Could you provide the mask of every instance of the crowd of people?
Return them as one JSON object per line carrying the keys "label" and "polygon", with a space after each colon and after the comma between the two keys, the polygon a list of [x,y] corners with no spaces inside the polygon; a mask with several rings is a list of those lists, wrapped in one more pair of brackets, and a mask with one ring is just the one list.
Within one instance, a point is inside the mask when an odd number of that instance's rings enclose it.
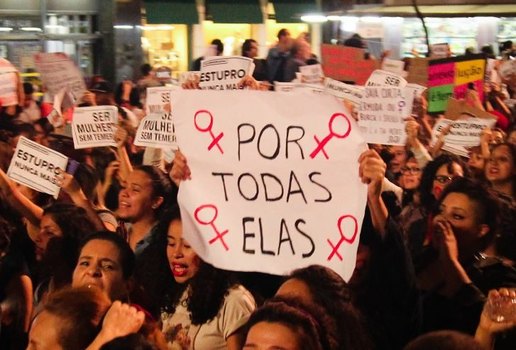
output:
{"label": "crowd of people", "polygon": [[[21,106],[0,107],[0,348],[5,349],[158,349],[162,350],[209,349],[365,350],[372,349],[515,349],[516,341],[516,110],[506,102],[516,97],[516,80],[486,83],[485,103],[472,90],[465,101],[494,115],[498,120],[497,127],[483,129],[478,147],[471,148],[467,159],[442,150],[446,128],[435,144],[431,142],[432,127],[443,117],[427,114],[425,96],[417,100],[418,115],[406,122],[407,142],[404,146],[371,145],[360,155],[357,174],[367,187],[367,205],[353,274],[348,283],[327,266],[313,265],[298,269],[285,276],[222,270],[203,260],[184,237],[177,197],[178,186],[196,176],[189,169],[187,156],[178,151],[151,166],[145,161],[151,149],[134,146],[135,131],[144,113],[145,88],[160,85],[152,76],[152,67],[144,65],[139,83],[124,81],[114,91],[105,80],[95,80],[78,106],[117,105],[119,125],[115,138],[118,146],[110,148],[73,149],[73,141],[47,120],[48,111],[32,98],[31,84],[25,84]],[[57,199],[11,180],[6,174],[19,137],[24,137],[61,152],[79,164],[73,175],[59,169],[56,180],[62,191]],[[267,59],[256,64],[255,79],[246,76],[242,85],[260,90],[259,81],[291,81],[299,67],[314,61],[307,39],[292,40],[287,30],[279,31],[277,45],[270,49]],[[242,55],[256,59],[257,43],[250,39],[244,43]],[[505,316],[496,318],[492,306],[500,304]],[[197,82],[188,81],[182,88],[197,88]]]}

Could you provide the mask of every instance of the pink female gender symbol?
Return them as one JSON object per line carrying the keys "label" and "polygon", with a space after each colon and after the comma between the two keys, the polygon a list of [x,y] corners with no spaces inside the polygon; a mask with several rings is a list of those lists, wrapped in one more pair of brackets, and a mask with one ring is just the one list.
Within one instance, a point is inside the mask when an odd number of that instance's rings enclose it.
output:
{"label": "pink female gender symbol", "polygon": [[[310,158],[314,158],[320,152],[322,152],[326,159],[330,159],[324,149],[325,145],[334,137],[341,138],[345,138],[350,134],[351,130],[351,124],[348,117],[344,114],[340,113],[336,113],[331,116],[328,124],[329,128],[329,134],[320,141],[314,134],[314,138],[317,144],[316,149],[310,154]],[[347,123],[347,130],[341,134],[336,132],[333,127],[334,120],[339,117],[342,117]]]}
{"label": "pink female gender symbol", "polygon": [[[209,244],[213,244],[215,241],[220,240],[226,251],[230,250],[223,238],[223,236],[229,232],[227,229],[221,232],[217,229],[214,223],[218,215],[218,210],[216,206],[211,204],[202,205],[195,210],[194,215],[197,222],[203,225],[210,225],[215,233],[217,235],[209,241]],[[214,211],[212,220],[204,221],[199,217],[199,212],[207,208]]]}
{"label": "pink female gender symbol", "polygon": [[[207,132],[211,135],[212,139],[212,141],[208,147],[209,152],[215,145],[218,148],[222,155],[223,154],[224,154],[223,150],[219,144],[220,139],[224,136],[223,132],[216,136],[214,135],[213,130],[212,132],[214,118],[210,112],[206,110],[200,110],[195,113],[194,118],[194,123],[197,130],[201,132]],[[208,115],[209,117],[209,122],[207,126],[208,127],[202,128],[204,127],[199,126],[197,117],[201,114],[205,114],[204,113]]]}
{"label": "pink female gender symbol", "polygon": [[[344,260],[338,251],[342,243],[346,242],[351,244],[355,241],[358,231],[358,223],[355,217],[351,215],[344,215],[339,218],[337,225],[339,230],[340,236],[338,243],[334,246],[333,242],[328,239],[327,240],[332,249],[332,251],[326,260],[331,261],[333,257],[336,254],[340,261]],[[343,234],[341,226],[342,221],[347,218],[351,218],[354,223],[354,231],[352,237],[348,238]]]}

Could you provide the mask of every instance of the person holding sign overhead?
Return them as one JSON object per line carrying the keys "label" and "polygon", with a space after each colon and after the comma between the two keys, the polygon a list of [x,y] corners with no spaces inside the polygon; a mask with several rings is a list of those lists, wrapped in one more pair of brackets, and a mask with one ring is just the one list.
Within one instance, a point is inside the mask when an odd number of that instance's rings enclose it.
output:
{"label": "person holding sign overhead", "polygon": [[[161,234],[166,234],[166,243],[163,239],[160,254],[166,254],[169,265],[168,277],[160,280],[169,282],[170,286],[163,301],[161,318],[163,325],[162,329],[170,349],[206,349],[215,350],[219,349],[240,350],[243,344],[243,338],[241,334],[241,328],[255,308],[254,297],[242,286],[235,283],[230,272],[218,269],[203,261],[193,250],[188,242],[183,238],[181,218],[178,207],[173,207],[164,217],[160,225]],[[171,274],[179,288],[170,282]]]}

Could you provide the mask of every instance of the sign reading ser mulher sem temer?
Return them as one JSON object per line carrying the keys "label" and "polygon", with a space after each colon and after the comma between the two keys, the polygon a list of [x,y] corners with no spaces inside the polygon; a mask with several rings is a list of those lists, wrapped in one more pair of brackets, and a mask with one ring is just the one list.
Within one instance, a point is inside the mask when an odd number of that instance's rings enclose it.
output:
{"label": "sign reading ser mulher sem temer", "polygon": [[77,149],[93,147],[116,146],[114,136],[116,129],[118,114],[117,106],[95,106],[93,107],[80,107],[74,109],[72,125],[72,131],[74,146]]}
{"label": "sign reading ser mulher sem temer", "polygon": [[293,269],[314,264],[327,265],[346,279],[351,277],[355,264],[359,235],[365,207],[367,188],[358,177],[358,156],[367,148],[355,122],[340,101],[332,96],[305,92],[275,93],[256,91],[215,91],[183,90],[172,94],[171,99],[179,147],[187,158],[193,179],[181,183],[178,200],[180,205],[185,237],[203,259],[221,268],[244,271],[258,271],[276,274],[285,274]]}

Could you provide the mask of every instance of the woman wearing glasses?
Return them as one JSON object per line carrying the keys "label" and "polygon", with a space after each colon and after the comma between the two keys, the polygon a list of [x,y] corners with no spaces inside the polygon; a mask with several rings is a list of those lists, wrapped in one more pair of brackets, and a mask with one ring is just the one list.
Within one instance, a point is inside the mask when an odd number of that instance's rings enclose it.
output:
{"label": "woman wearing glasses", "polygon": [[469,176],[469,171],[465,164],[457,156],[448,154],[442,154],[427,164],[422,173],[419,187],[417,191],[417,196],[419,199],[419,203],[413,203],[412,216],[401,216],[401,223],[417,271],[420,266],[426,259],[424,253],[431,240],[431,233],[429,229],[429,224],[432,219],[431,213],[441,193],[452,180],[457,177]]}

